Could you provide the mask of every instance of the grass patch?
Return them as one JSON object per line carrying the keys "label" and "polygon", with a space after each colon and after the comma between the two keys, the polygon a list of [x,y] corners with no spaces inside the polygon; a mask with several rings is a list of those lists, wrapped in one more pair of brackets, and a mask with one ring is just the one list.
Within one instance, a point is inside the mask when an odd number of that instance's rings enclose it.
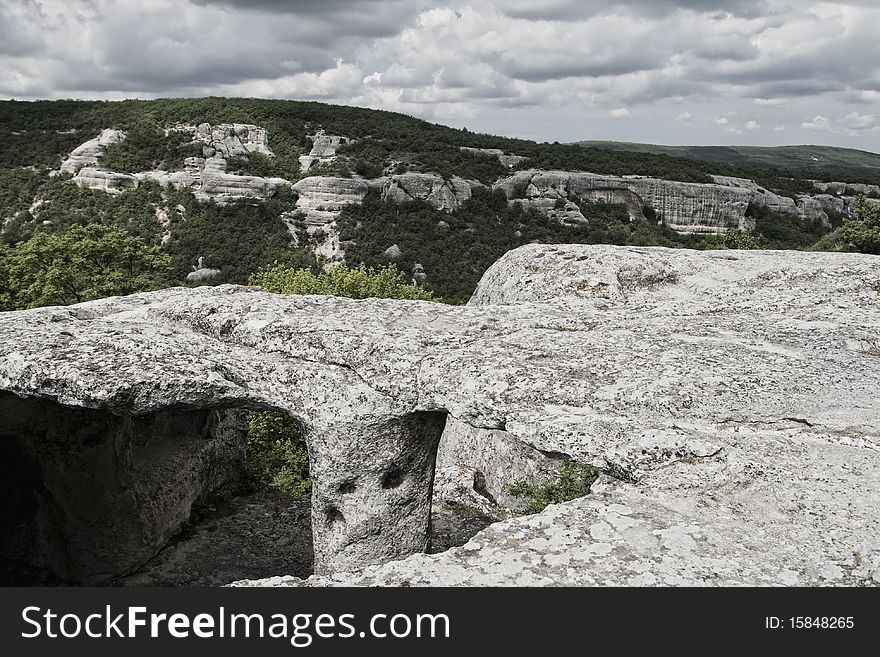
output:
{"label": "grass patch", "polygon": [[566,502],[587,495],[601,472],[593,466],[572,461],[568,461],[562,465],[555,480],[551,482],[537,485],[524,481],[518,481],[509,488],[509,494],[528,501],[521,514],[525,515],[538,513],[544,510],[548,505]]}

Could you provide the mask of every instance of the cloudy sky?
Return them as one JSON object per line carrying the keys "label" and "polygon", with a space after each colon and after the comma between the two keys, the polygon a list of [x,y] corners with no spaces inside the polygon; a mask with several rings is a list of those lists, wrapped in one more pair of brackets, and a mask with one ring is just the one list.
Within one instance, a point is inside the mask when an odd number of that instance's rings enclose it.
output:
{"label": "cloudy sky", "polygon": [[676,144],[831,144],[880,151],[880,0],[816,2],[805,0],[469,0],[125,0],[0,0],[0,98],[104,98],[218,95],[308,99],[394,110],[458,127],[541,140],[611,139]]}

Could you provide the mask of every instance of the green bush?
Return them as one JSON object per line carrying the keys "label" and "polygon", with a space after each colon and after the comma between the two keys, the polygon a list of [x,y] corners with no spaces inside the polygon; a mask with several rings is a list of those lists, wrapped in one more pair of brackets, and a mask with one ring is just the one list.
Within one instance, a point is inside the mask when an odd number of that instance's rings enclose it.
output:
{"label": "green bush", "polygon": [[562,503],[587,495],[600,473],[598,469],[593,466],[572,461],[567,461],[560,469],[555,480],[549,483],[537,485],[524,481],[518,481],[509,488],[510,495],[524,499],[527,503],[522,513],[527,514],[541,513],[548,505]]}
{"label": "green bush", "polygon": [[351,268],[341,265],[326,273],[316,274],[308,269],[300,269],[276,263],[272,266],[259,271],[250,277],[249,284],[260,286],[271,292],[281,294],[307,295],[311,294],[347,297],[356,299],[377,298],[439,301],[432,294],[414,285],[407,283],[402,273],[392,265],[376,269],[361,264],[358,268]]}

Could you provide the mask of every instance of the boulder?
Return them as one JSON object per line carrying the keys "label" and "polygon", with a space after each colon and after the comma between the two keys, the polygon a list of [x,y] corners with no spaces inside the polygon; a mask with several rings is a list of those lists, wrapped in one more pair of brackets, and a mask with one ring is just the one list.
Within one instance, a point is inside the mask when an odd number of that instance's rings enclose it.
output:
{"label": "boulder", "polygon": [[[80,532],[69,573],[123,572],[154,549],[172,522],[154,523],[153,500],[128,472],[180,472],[175,449],[126,453],[133,436],[175,436],[174,445],[211,445],[209,413],[275,408],[299,422],[310,451],[313,481],[312,512],[317,577],[308,583],[541,584],[866,584],[880,579],[880,409],[875,398],[880,382],[877,258],[858,254],[744,251],[700,252],[657,248],[531,245],[511,252],[489,270],[468,307],[423,302],[272,295],[255,288],[224,286],[168,290],[77,305],[0,314],[0,386],[5,402],[0,437],[31,465],[14,489],[34,497],[50,485],[57,527],[75,527]],[[526,449],[475,463],[460,449],[457,466],[488,470],[486,482],[503,466],[522,477],[547,465],[529,455],[592,464],[606,473],[592,496],[490,527],[464,547],[434,556],[408,556],[426,550],[435,462],[447,424],[477,431],[474,450],[479,452],[483,431]],[[43,564],[66,543],[39,523],[40,504],[5,507],[3,545],[15,545],[17,557]],[[127,538],[144,523],[156,528],[145,543]],[[198,495],[194,477],[173,485],[190,498]],[[93,524],[81,506],[123,524]],[[144,545],[136,560],[119,543]],[[187,507],[161,503],[179,519]],[[66,455],[96,449],[78,461]]]}

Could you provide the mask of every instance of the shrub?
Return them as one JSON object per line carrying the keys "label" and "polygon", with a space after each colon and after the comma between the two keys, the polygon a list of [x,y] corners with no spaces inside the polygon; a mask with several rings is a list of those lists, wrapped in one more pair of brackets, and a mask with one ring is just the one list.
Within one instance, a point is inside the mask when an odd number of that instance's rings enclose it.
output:
{"label": "shrub", "polygon": [[358,268],[351,268],[341,265],[326,273],[316,274],[308,269],[299,269],[275,263],[277,264],[259,271],[250,277],[249,284],[263,287],[272,293],[301,295],[312,294],[339,296],[357,299],[378,298],[438,301],[431,293],[406,282],[403,274],[392,265],[376,269],[361,264]]}
{"label": "shrub", "polygon": [[527,503],[522,513],[527,514],[541,513],[549,504],[557,504],[583,497],[589,493],[592,485],[599,476],[599,470],[593,466],[572,461],[568,461],[562,465],[554,481],[538,485],[524,481],[518,481],[509,488],[510,495],[524,499]]}

